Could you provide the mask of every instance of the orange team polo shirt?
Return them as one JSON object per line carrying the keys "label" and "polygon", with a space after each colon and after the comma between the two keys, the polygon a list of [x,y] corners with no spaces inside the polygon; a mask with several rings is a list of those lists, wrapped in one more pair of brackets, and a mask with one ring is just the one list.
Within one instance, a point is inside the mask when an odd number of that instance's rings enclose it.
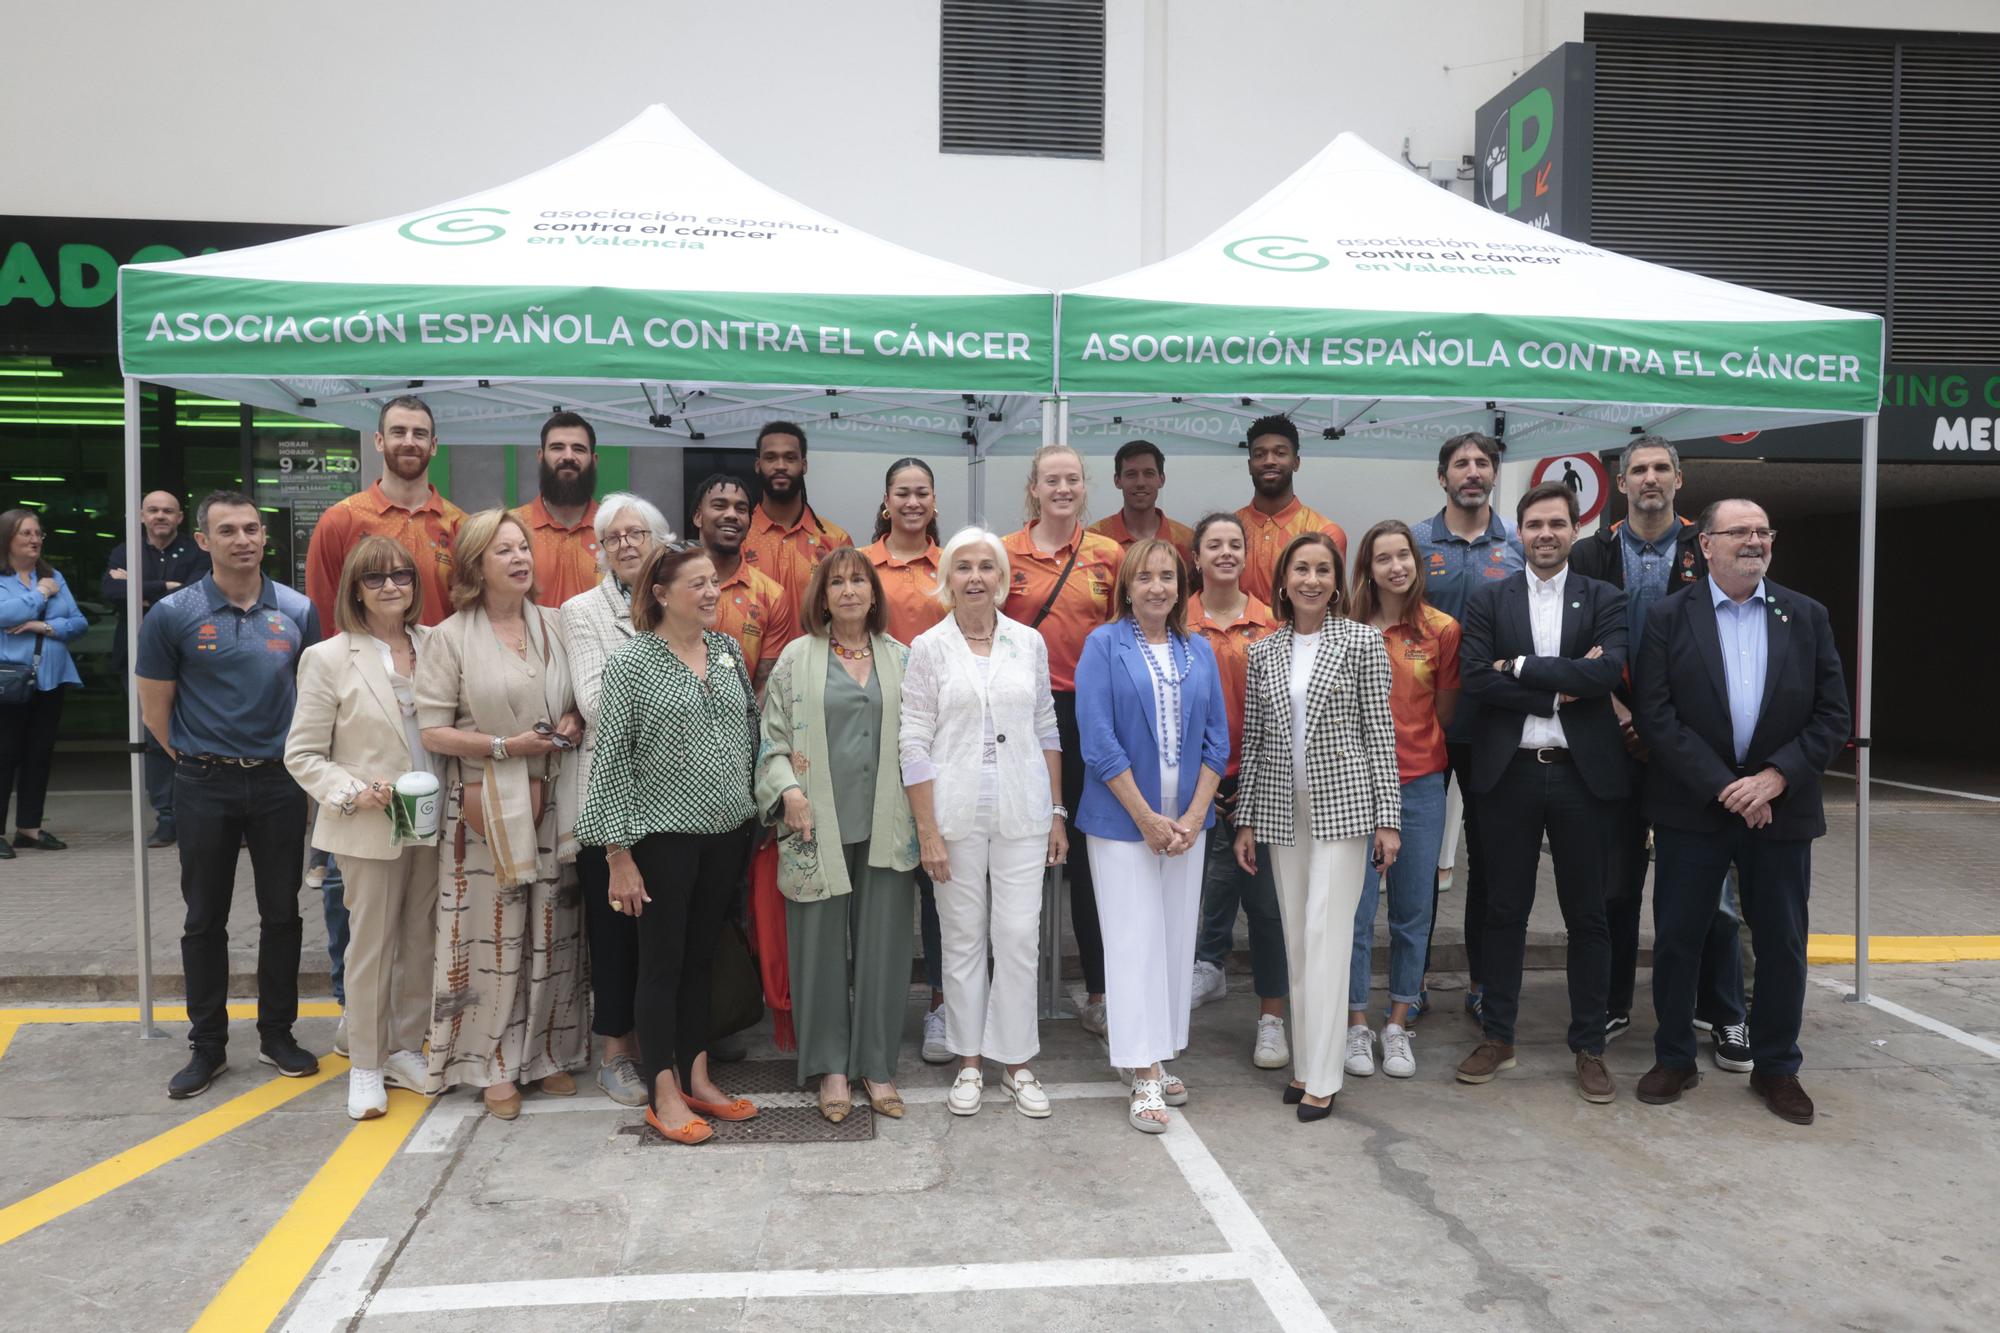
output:
{"label": "orange team polo shirt", "polygon": [[1391,707],[1396,731],[1399,777],[1403,783],[1449,768],[1445,731],[1436,714],[1435,692],[1461,689],[1460,658],[1461,630],[1457,620],[1427,604],[1421,604],[1421,631],[1401,623],[1382,631],[1392,668]]}
{"label": "orange team polo shirt", "polygon": [[1074,673],[1087,635],[1108,619],[1122,551],[1112,539],[1080,528],[1076,538],[1051,554],[1038,551],[1027,527],[1003,538],[1011,569],[1011,587],[1002,612],[1022,624],[1030,624],[1047,600],[1069,558],[1072,543],[1080,537],[1076,563],[1039,630],[1046,644],[1052,690],[1074,692]]}
{"label": "orange team polo shirt", "polygon": [[599,504],[593,498],[576,526],[564,527],[550,514],[540,496],[511,512],[528,527],[534,558],[539,604],[547,608],[559,608],[567,599],[598,586],[604,572],[598,566],[599,545],[594,529]]}
{"label": "orange team polo shirt", "polygon": [[745,561],[783,584],[796,603],[802,600],[813,569],[832,550],[853,545],[850,535],[839,526],[821,519],[809,504],[803,506],[798,523],[784,528],[770,518],[761,504],[753,509],[750,524],[742,546]]}
{"label": "orange team polo shirt", "polygon": [[1237,516],[1244,525],[1247,544],[1245,567],[1240,578],[1240,587],[1268,604],[1272,602],[1274,566],[1293,538],[1309,531],[1321,531],[1331,536],[1345,562],[1348,546],[1346,535],[1341,527],[1307,507],[1295,495],[1290,504],[1276,515],[1265,515],[1252,504],[1237,510]]}
{"label": "orange team polo shirt", "polygon": [[342,500],[322,514],[311,535],[307,552],[305,593],[317,608],[324,635],[336,633],[334,611],[341,571],[350,552],[364,535],[388,536],[411,554],[423,592],[422,625],[435,626],[451,615],[450,588],[453,565],[451,546],[465,513],[431,486],[428,498],[413,511],[397,506],[386,497],[379,482]]}
{"label": "orange team polo shirt", "polygon": [[1188,626],[1207,640],[1215,656],[1229,720],[1231,749],[1225,776],[1233,776],[1238,772],[1243,738],[1248,653],[1250,644],[1274,631],[1279,623],[1266,603],[1250,595],[1242,612],[1226,625],[1214,625],[1206,619],[1199,594],[1191,596],[1186,610]]}
{"label": "orange team polo shirt", "polygon": [[801,633],[795,599],[776,581],[750,566],[746,560],[739,563],[736,572],[721,584],[715,629],[734,638],[754,679],[759,668],[773,664],[784,647]]}
{"label": "orange team polo shirt", "polygon": [[[1161,513],[1162,526],[1156,535],[1161,536],[1177,549],[1191,574],[1193,567],[1193,529]],[[1119,545],[1122,553],[1128,551],[1135,538],[1129,533],[1122,509],[1092,525],[1089,531],[1109,538]]]}
{"label": "orange team polo shirt", "polygon": [[921,555],[905,561],[892,556],[884,538],[863,549],[882,583],[887,632],[893,638],[907,646],[921,633],[939,623],[946,613],[936,597],[941,549],[933,544]]}

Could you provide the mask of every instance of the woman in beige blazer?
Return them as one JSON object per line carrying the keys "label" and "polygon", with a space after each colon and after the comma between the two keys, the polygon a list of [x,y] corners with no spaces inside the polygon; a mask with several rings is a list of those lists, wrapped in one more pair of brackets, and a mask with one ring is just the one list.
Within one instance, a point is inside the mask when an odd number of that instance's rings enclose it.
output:
{"label": "woman in beige blazer", "polygon": [[338,633],[307,650],[300,660],[295,713],[284,757],[289,772],[319,806],[311,844],[340,858],[352,933],[347,952],[347,1027],[351,1059],[348,1110],[355,1120],[378,1117],[386,1112],[385,1084],[426,1093],[432,1084],[421,1046],[429,1023],[437,893],[437,840],[398,840],[390,809],[395,780],[414,769],[435,773],[434,761],[419,739],[413,681],[428,630],[421,626],[422,586],[407,550],[386,536],[367,536],[352,549],[339,580],[335,610]]}

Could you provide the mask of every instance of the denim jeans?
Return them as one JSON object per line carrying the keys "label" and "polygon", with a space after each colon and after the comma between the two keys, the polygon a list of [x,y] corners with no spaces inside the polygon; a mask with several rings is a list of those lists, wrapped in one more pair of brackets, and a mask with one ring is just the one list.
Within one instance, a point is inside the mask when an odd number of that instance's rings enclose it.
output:
{"label": "denim jeans", "polygon": [[[1284,999],[1290,994],[1285,943],[1271,858],[1264,844],[1258,844],[1258,874],[1246,875],[1234,858],[1234,834],[1218,802],[1216,823],[1209,829],[1195,958],[1223,968],[1232,948],[1235,922],[1240,908],[1247,916],[1254,988],[1260,999]],[[1236,780],[1233,776],[1222,783],[1221,796],[1234,795]]]}
{"label": "denim jeans", "polygon": [[330,965],[331,990],[335,1001],[344,1007],[346,1002],[344,985],[345,971],[345,958],[350,936],[349,913],[344,900],[344,879],[336,859],[327,855],[325,876],[322,884],[324,921]]}
{"label": "denim jeans", "polygon": [[[1389,997],[1392,1003],[1418,1004],[1421,1000],[1425,960],[1435,905],[1436,864],[1443,833],[1447,774],[1443,771],[1402,782],[1401,851],[1388,873]],[[1366,1012],[1371,978],[1371,947],[1382,874],[1369,862],[1355,919],[1353,952],[1349,975],[1349,1003],[1351,1012]]]}
{"label": "denim jeans", "polygon": [[176,765],[174,794],[182,891],[186,909],[182,948],[192,1047],[221,1053],[228,1038],[227,1000],[230,970],[227,931],[240,850],[247,841],[259,913],[257,1030],[263,1039],[289,1035],[296,1019],[302,926],[298,901],[306,831],[306,796],[280,764],[246,768],[182,758]]}

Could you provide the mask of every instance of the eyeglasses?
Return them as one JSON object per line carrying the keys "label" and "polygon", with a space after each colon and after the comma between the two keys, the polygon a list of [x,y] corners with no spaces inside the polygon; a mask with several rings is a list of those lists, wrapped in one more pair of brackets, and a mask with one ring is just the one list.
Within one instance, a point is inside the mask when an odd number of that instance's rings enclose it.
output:
{"label": "eyeglasses", "polygon": [[602,547],[615,550],[628,545],[637,547],[643,545],[651,536],[649,531],[643,529],[630,531],[606,533],[601,540]]}
{"label": "eyeglasses", "polygon": [[414,584],[416,576],[414,569],[403,568],[391,571],[366,573],[359,576],[360,583],[369,591],[378,591],[387,583],[393,583],[400,588],[408,588]]}
{"label": "eyeglasses", "polygon": [[1767,527],[1735,527],[1711,532],[1712,536],[1725,537],[1737,542],[1746,541],[1753,537],[1767,542],[1775,538],[1777,534],[1775,529]]}

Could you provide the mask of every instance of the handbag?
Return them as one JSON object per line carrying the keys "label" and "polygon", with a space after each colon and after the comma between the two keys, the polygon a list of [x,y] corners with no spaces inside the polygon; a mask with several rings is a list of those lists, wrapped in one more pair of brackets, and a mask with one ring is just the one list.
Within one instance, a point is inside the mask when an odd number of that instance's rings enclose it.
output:
{"label": "handbag", "polygon": [[1051,611],[1073,569],[1079,555],[1084,536],[1080,530],[1075,537],[1069,557],[1047,599],[1040,609],[1029,623],[1030,628],[1038,628]]}
{"label": "handbag", "polygon": [[46,636],[38,634],[31,663],[0,662],[0,704],[18,705],[31,702],[37,692],[39,671]]}
{"label": "handbag", "polygon": [[733,920],[727,920],[721,932],[712,959],[710,1041],[718,1040],[758,1023],[765,1013],[758,973],[741,926]]}

